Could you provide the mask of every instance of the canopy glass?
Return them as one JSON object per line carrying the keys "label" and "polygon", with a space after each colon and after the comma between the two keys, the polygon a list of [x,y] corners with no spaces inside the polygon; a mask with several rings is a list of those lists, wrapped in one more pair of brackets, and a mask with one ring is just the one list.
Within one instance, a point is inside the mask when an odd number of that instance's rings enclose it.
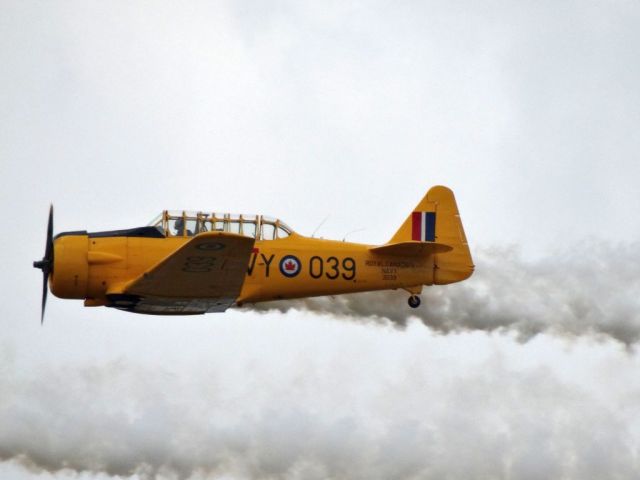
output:
{"label": "canopy glass", "polygon": [[271,217],[260,215],[198,212],[180,211],[171,211],[165,210],[148,224],[157,228],[166,236],[192,236],[203,232],[216,231],[234,233],[262,240],[272,240],[288,237],[293,231],[284,222]]}

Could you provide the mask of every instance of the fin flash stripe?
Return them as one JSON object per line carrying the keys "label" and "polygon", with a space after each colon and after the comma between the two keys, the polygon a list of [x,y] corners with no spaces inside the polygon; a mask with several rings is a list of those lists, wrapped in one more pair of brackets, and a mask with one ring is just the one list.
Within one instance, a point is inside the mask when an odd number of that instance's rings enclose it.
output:
{"label": "fin flash stripe", "polygon": [[436,212],[412,212],[412,240],[417,241],[435,241]]}

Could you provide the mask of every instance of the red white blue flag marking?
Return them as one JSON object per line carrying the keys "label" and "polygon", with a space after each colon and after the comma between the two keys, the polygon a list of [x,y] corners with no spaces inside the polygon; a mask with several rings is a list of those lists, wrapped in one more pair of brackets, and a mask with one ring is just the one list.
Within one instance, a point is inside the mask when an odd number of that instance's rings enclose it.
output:
{"label": "red white blue flag marking", "polygon": [[417,241],[435,241],[435,232],[436,216],[435,212],[412,212],[412,240]]}

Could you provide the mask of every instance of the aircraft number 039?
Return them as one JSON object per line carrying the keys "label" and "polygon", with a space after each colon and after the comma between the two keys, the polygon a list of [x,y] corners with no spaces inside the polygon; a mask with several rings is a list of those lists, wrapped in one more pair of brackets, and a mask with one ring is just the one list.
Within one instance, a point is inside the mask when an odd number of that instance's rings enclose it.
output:
{"label": "aircraft number 039", "polygon": [[356,263],[354,259],[350,257],[343,258],[341,262],[337,257],[332,256],[325,259],[319,256],[311,256],[309,263],[309,273],[312,278],[318,279],[324,276],[329,279],[334,280],[340,277],[340,276],[346,280],[353,280],[356,275]]}

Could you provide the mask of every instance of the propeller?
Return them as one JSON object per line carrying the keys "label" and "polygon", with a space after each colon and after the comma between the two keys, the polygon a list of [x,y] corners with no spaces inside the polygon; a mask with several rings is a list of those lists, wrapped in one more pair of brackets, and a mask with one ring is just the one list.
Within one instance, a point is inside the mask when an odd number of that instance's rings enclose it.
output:
{"label": "propeller", "polygon": [[48,221],[45,254],[42,260],[33,262],[34,268],[42,269],[43,275],[43,287],[41,313],[41,324],[43,324],[44,315],[48,290],[48,283],[49,275],[53,272],[54,260],[53,237],[53,205],[50,206]]}

